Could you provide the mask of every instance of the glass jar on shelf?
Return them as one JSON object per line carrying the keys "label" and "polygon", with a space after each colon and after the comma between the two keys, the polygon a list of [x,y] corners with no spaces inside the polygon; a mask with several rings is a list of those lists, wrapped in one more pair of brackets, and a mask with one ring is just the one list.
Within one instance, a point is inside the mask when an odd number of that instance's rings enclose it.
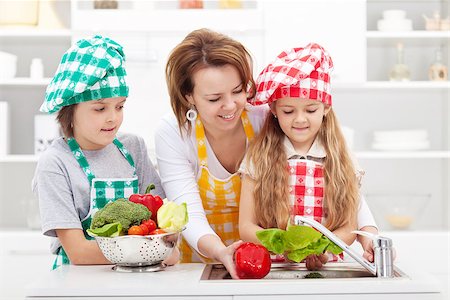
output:
{"label": "glass jar on shelf", "polygon": [[436,51],[435,55],[435,59],[429,69],[429,80],[434,81],[446,81],[448,78],[448,70],[447,66],[444,65],[442,61],[442,51],[439,47]]}
{"label": "glass jar on shelf", "polygon": [[397,47],[397,60],[396,64],[392,67],[389,73],[389,80],[392,81],[409,81],[410,79],[410,70],[408,66],[404,63],[404,48],[403,43],[398,42]]}

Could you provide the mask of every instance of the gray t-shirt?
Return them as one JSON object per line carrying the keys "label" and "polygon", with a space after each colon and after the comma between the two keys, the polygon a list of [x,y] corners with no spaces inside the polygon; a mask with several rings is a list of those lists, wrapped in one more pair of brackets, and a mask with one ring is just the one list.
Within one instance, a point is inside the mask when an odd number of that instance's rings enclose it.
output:
{"label": "gray t-shirt", "polygon": [[[59,138],[40,156],[32,183],[32,188],[39,201],[42,229],[44,235],[56,237],[56,229],[82,229],[81,221],[88,215],[90,207],[90,184],[85,174],[63,138]],[[149,158],[144,140],[137,136],[130,134],[118,134],[117,138],[130,153],[134,161],[139,184],[139,192],[144,193],[147,185],[153,183],[157,189],[151,192],[165,199],[165,194],[162,188],[159,176]],[[133,168],[115,145],[111,144],[100,150],[90,151],[83,150],[92,171],[97,178],[133,178]],[[50,248],[54,254],[60,246],[59,239],[54,239]]]}

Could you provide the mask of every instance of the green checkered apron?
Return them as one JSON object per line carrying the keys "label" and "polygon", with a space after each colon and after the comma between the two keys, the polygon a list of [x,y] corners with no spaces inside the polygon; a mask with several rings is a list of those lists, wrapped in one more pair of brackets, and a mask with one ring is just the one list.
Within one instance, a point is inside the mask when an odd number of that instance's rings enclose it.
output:
{"label": "green checkered apron", "polygon": [[[130,154],[120,141],[115,138],[113,142],[134,169],[134,178],[114,178],[110,179],[106,178],[96,178],[91,169],[85,156],[74,138],[69,138],[67,142],[73,154],[77,160],[80,166],[86,175],[90,183],[91,188],[90,195],[90,210],[87,216],[81,221],[84,234],[87,239],[93,239],[87,235],[86,230],[90,228],[92,217],[95,213],[97,211],[102,208],[108,203],[112,202],[120,198],[127,198],[131,195],[138,192],[139,189],[134,162]],[[70,264],[70,260],[62,247],[60,247],[56,258],[53,265],[53,269],[55,269],[61,265],[66,264]]]}

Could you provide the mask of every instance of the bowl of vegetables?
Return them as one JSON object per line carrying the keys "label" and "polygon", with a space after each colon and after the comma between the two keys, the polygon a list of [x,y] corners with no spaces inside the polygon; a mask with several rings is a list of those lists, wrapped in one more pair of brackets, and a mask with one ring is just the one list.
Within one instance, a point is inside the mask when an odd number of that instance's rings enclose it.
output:
{"label": "bowl of vegetables", "polygon": [[156,217],[152,216],[152,212],[144,203],[134,202],[127,199],[119,199],[110,203],[95,213],[91,223],[90,229],[87,230],[88,235],[95,239],[104,256],[112,263],[118,266],[129,267],[139,267],[155,265],[160,263],[171,255],[172,252],[177,245],[182,231],[187,222],[187,211],[185,203],[179,205],[173,202],[166,200],[156,211]]}

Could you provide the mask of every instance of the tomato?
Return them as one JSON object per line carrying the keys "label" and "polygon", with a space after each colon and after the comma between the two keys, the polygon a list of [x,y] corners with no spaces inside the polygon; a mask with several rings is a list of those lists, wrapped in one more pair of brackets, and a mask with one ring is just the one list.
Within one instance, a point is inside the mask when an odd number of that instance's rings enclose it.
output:
{"label": "tomato", "polygon": [[143,235],[144,233],[142,228],[136,225],[133,226],[128,229],[128,235]]}
{"label": "tomato", "polygon": [[149,230],[149,232],[151,232],[155,230],[156,228],[157,230],[157,226],[155,221],[151,219],[147,220],[145,220],[140,223],[143,224],[147,226]]}
{"label": "tomato", "polygon": [[269,252],[264,246],[252,243],[247,242],[240,245],[236,250],[234,255],[235,259],[236,267],[236,271],[239,278],[244,279],[260,279],[265,277],[269,273],[271,266],[271,261]]}
{"label": "tomato", "polygon": [[147,235],[151,232],[150,231],[147,225],[143,224],[139,225],[139,226],[142,230],[143,231],[143,235]]}
{"label": "tomato", "polygon": [[154,230],[151,232],[150,231],[150,235],[154,235],[168,233],[162,229],[156,229]]}

